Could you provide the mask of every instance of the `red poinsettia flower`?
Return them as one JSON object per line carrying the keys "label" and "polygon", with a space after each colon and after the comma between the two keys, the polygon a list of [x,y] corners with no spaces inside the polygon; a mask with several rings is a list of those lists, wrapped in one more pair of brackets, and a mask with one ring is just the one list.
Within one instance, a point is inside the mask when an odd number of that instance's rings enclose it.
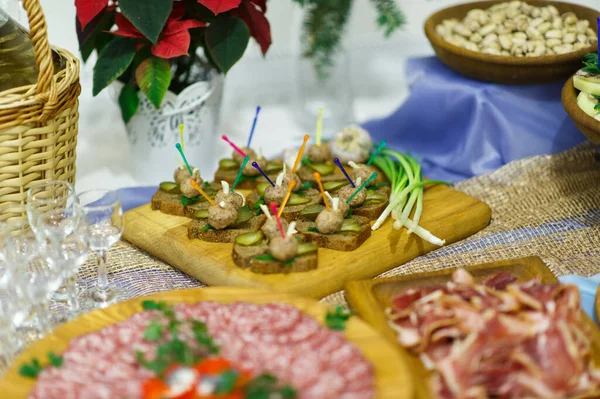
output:
{"label": "red poinsettia flower", "polygon": [[270,25],[265,15],[266,9],[266,0],[245,0],[240,6],[236,13],[248,25],[251,36],[255,38],[261,48],[263,55],[267,52],[272,42]]}
{"label": "red poinsettia flower", "polygon": [[[189,29],[205,26],[205,23],[195,20],[182,20],[184,15],[184,11],[182,7],[175,7],[168,19],[156,45],[152,46],[151,50],[154,55],[161,58],[168,59],[180,56],[187,55],[191,40]],[[111,33],[121,36],[143,39],[146,37],[136,29],[132,23],[121,14],[116,14],[115,20],[118,30]]]}
{"label": "red poinsettia flower", "polygon": [[198,3],[206,7],[216,15],[239,7],[242,0],[198,0]]}
{"label": "red poinsettia flower", "polygon": [[92,21],[98,14],[108,6],[109,0],[75,0],[75,4],[77,12],[77,16],[81,25],[81,29],[85,29],[86,25]]}

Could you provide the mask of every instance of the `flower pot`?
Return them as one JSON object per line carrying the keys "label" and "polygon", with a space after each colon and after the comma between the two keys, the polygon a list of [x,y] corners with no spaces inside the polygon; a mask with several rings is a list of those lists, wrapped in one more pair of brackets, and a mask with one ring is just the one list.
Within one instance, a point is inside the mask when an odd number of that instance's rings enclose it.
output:
{"label": "flower pot", "polygon": [[216,139],[218,130],[223,90],[223,75],[212,71],[207,80],[197,82],[187,87],[178,95],[170,91],[166,93],[160,109],[156,109],[143,93],[139,93],[140,104],[137,112],[126,126],[134,168],[132,174],[139,184],[148,185],[156,185],[163,181],[172,181],[175,168],[183,164],[181,157],[174,146],[180,141],[179,125],[184,124],[184,151],[189,164],[199,168],[203,176],[211,176],[217,163],[215,152]]}

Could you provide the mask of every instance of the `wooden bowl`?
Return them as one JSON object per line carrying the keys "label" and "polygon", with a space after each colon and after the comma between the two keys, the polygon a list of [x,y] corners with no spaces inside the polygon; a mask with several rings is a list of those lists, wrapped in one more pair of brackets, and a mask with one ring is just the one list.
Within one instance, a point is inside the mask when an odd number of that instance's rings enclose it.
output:
{"label": "wooden bowl", "polygon": [[591,141],[596,144],[600,144],[600,122],[587,114],[577,105],[578,90],[573,85],[573,77],[570,77],[563,87],[561,97],[562,103],[564,108],[579,130]]}
{"label": "wooden bowl", "polygon": [[[504,2],[504,0],[494,0],[466,3],[446,8],[430,16],[425,23],[424,27],[425,33],[438,57],[447,65],[459,73],[478,80],[509,84],[516,84],[539,83],[564,79],[578,70],[581,66],[581,60],[586,53],[597,52],[597,43],[577,51],[565,54],[534,57],[499,56],[472,51],[449,43],[436,33],[435,27],[444,20],[452,18],[463,19],[471,9],[487,9],[493,5]],[[597,34],[597,17],[600,13],[592,9],[578,5],[563,2],[538,0],[527,0],[526,3],[535,6],[541,6],[554,5],[561,13],[574,12],[579,19],[588,19],[591,27]]]}

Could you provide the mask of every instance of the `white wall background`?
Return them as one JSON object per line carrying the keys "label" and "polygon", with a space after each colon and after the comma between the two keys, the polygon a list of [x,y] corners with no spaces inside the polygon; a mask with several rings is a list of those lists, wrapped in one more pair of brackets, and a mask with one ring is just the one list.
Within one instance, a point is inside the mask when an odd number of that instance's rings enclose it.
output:
{"label": "white wall background", "polygon": [[[234,137],[245,137],[256,104],[262,104],[261,129],[277,132],[277,139],[266,145],[265,152],[272,152],[289,142],[289,138],[303,131],[292,119],[291,110],[294,77],[291,66],[296,62],[301,15],[291,0],[268,0],[268,18],[272,26],[273,45],[264,60],[253,42],[241,62],[233,68],[227,78],[221,130]],[[350,62],[350,79],[355,95],[354,113],[358,122],[372,118],[385,116],[399,106],[407,94],[403,79],[403,62],[409,56],[434,54],[422,31],[422,26],[427,16],[440,8],[460,2],[451,0],[398,0],[408,19],[406,28],[386,41],[375,26],[375,14],[368,0],[355,0],[351,21],[345,36]],[[79,135],[77,188],[82,189],[97,187],[114,188],[136,185],[135,179],[128,173],[130,156],[124,128],[117,107],[106,90],[95,98],[91,97],[92,62],[82,67],[81,121]],[[78,48],[74,25],[75,11],[73,0],[41,0],[48,24],[51,42],[77,54]],[[575,2],[594,7],[594,0],[575,0]]]}

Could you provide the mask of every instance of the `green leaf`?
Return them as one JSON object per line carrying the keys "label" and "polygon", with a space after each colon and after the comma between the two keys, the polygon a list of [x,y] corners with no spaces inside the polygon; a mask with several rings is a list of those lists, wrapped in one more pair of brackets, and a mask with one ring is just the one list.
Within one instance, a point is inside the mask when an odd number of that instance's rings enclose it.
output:
{"label": "green leaf", "polygon": [[169,363],[161,360],[157,358],[157,360],[153,361],[149,361],[145,359],[144,354],[140,351],[135,351],[135,355],[138,362],[141,366],[154,372],[159,375],[161,375],[168,365]]}
{"label": "green leaf", "polygon": [[95,49],[99,51],[110,41],[116,38],[114,34],[107,33],[114,24],[114,19],[115,11],[106,8],[99,14],[82,30],[78,19],[76,17],[76,27],[78,38],[79,46],[83,61],[86,62]]}
{"label": "green leaf", "polygon": [[136,70],[136,79],[140,89],[157,109],[160,108],[163,99],[168,89],[171,82],[171,70],[169,62],[167,60],[152,56],[143,61]]}
{"label": "green leaf", "polygon": [[325,323],[327,327],[334,330],[338,330],[342,331],[346,329],[346,324],[347,320],[351,317],[352,313],[346,310],[341,306],[337,306],[334,311],[329,311],[326,316]]}
{"label": "green leaf", "polygon": [[168,306],[166,302],[159,301],[145,300],[142,302],[142,306],[144,310],[165,310]]}
{"label": "green leaf", "polygon": [[219,395],[220,394],[226,394],[231,393],[239,376],[238,372],[234,370],[227,370],[220,374],[219,378],[219,382],[216,391],[215,389],[215,394]]}
{"label": "green leaf", "polygon": [[213,230],[217,230],[214,227],[208,224],[207,224],[203,227],[202,227],[201,231]]}
{"label": "green leaf", "polygon": [[143,1],[137,0],[119,0],[119,7],[124,16],[145,36],[155,45],[158,41],[159,37],[172,10],[173,6],[173,0],[147,0]]}
{"label": "green leaf", "polygon": [[307,230],[312,232],[319,233],[318,229],[315,227],[308,227],[308,229]]}
{"label": "green leaf", "polygon": [[139,106],[139,100],[138,93],[132,85],[126,84],[122,89],[119,96],[118,101],[121,111],[122,118],[126,124],[127,124],[136,113]]}
{"label": "green leaf", "polygon": [[123,38],[119,37],[108,44],[100,53],[94,69],[93,84],[93,95],[95,96],[125,72],[133,60],[135,53],[135,42],[128,38]]}
{"label": "green leaf", "polygon": [[207,29],[205,34],[206,46],[212,58],[218,67],[223,73],[227,73],[242,57],[248,44],[250,36],[250,32],[248,27],[240,18],[219,17],[212,22]]}
{"label": "green leaf", "polygon": [[48,354],[48,358],[51,365],[55,367],[61,367],[63,363],[64,360],[62,356],[59,356],[53,353],[54,352],[49,352]]}
{"label": "green leaf", "polygon": [[30,378],[36,378],[43,369],[40,364],[38,359],[34,358],[30,363],[26,363],[21,366],[19,370],[19,374],[22,376]]}
{"label": "green leaf", "polygon": [[262,261],[276,261],[276,259],[269,253],[266,254],[252,257],[254,259]]}
{"label": "green leaf", "polygon": [[152,321],[146,328],[144,332],[144,339],[148,340],[149,341],[156,341],[160,339],[163,335],[163,327],[159,322],[155,321]]}

